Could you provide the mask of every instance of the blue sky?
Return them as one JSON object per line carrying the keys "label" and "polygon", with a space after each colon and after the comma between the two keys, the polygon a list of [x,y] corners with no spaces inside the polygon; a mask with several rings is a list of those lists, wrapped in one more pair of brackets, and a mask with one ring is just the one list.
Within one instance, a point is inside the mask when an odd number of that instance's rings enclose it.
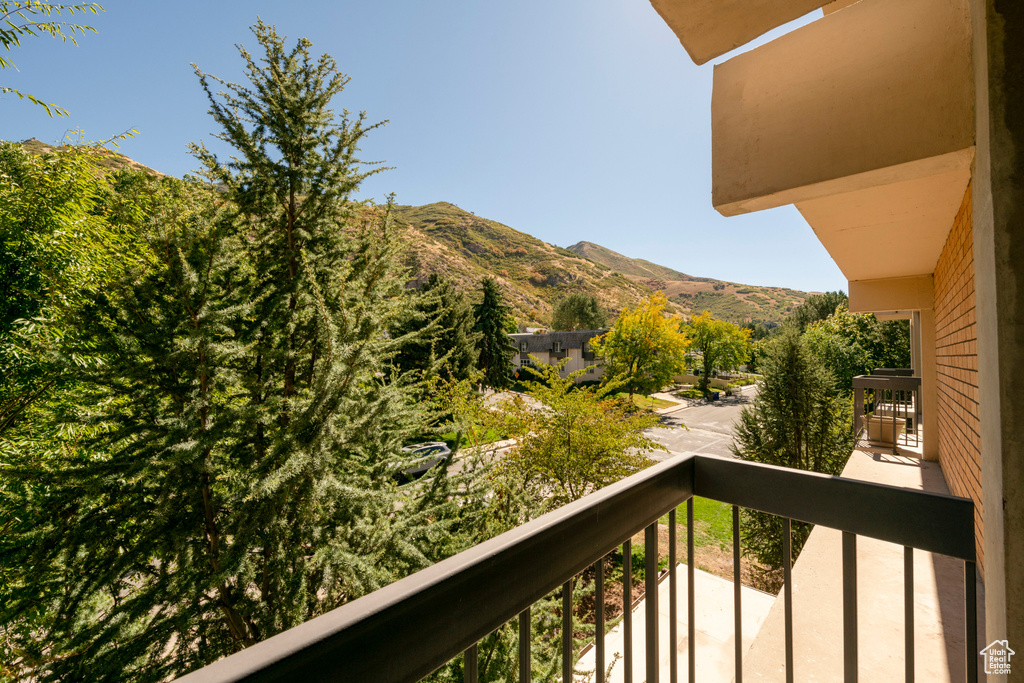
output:
{"label": "blue sky", "polygon": [[215,149],[214,126],[190,63],[227,80],[243,80],[235,43],[257,48],[249,28],[258,16],[292,39],[303,36],[313,40],[314,51],[331,53],[351,81],[334,106],[390,122],[367,137],[361,156],[395,167],[366,181],[361,195],[381,200],[393,191],[399,203],[418,205],[443,200],[564,247],[583,239],[691,274],[750,284],[784,286],[811,291],[846,289],[846,280],[795,209],[788,207],[727,219],[711,208],[710,102],[713,66],[696,67],[647,0],[520,0],[512,4],[475,0],[294,0],[290,2],[218,0],[214,2],[115,0],[102,3],[107,12],[87,19],[99,32],[82,37],[78,47],[43,38],[29,39],[9,54],[19,68],[0,71],[0,82],[69,109],[70,117],[49,119],[43,110],[5,95],[0,101],[0,139],[58,141],[71,128],[80,128],[88,139],[103,139],[134,127],[140,133],[120,147],[125,154],[162,172],[181,176],[197,166],[187,152],[187,142],[202,140]]}

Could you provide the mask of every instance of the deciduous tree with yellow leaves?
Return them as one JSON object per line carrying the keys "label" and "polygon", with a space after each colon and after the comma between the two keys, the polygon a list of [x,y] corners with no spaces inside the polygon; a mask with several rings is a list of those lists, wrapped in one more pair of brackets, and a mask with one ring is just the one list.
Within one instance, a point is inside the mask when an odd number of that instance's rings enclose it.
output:
{"label": "deciduous tree with yellow leaves", "polygon": [[659,291],[644,299],[634,309],[624,308],[611,330],[592,342],[591,346],[598,357],[603,358],[606,368],[605,376],[608,381],[621,380],[624,387],[628,389],[631,399],[635,392],[647,393],[658,390],[670,381],[685,366],[685,356],[689,343],[686,334],[680,331],[680,322],[677,316],[669,316],[664,312],[669,303],[664,294]]}

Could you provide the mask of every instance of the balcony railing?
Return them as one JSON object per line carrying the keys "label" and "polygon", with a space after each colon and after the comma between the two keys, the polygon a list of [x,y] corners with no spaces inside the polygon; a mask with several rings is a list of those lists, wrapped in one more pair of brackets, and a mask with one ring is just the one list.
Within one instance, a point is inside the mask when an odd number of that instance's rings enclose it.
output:
{"label": "balcony railing", "polygon": [[[677,456],[328,613],[186,676],[187,683],[243,681],[417,681],[464,652],[466,681],[476,682],[476,644],[491,632],[516,618],[520,629],[520,683],[530,682],[530,609],[538,600],[563,586],[562,681],[572,681],[572,580],[593,564],[596,576],[596,682],[603,683],[605,669],[602,558],[621,543],[628,559],[630,538],[645,530],[645,587],[647,596],[645,657],[648,683],[659,681],[657,524],[660,517],[669,513],[670,643],[674,653],[677,641],[675,509],[685,501],[687,505],[688,681],[694,681],[695,661],[693,495],[733,504],[736,682],[742,681],[742,663],[739,507],[752,508],[784,518],[785,657],[787,680],[794,680],[789,522],[793,519],[842,530],[843,650],[845,681],[856,681],[858,664],[856,543],[859,535],[904,545],[905,652],[907,681],[914,677],[913,552],[915,548],[963,560],[967,681],[978,681],[973,644],[977,642],[976,574],[973,505],[971,500],[735,460],[695,455]],[[625,680],[632,670],[630,561],[624,562]],[[680,663],[672,656],[671,682],[676,680]]]}

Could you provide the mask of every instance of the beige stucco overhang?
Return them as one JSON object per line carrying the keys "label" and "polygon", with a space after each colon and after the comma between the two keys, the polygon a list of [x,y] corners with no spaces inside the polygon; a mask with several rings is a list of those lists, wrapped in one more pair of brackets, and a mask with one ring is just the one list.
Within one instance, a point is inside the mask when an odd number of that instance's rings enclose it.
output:
{"label": "beige stucco overhang", "polygon": [[849,311],[856,313],[883,313],[928,310],[934,309],[934,293],[933,276],[929,274],[921,276],[849,281]]}
{"label": "beige stucco overhang", "polygon": [[800,202],[795,205],[848,280],[855,281],[914,276],[933,272],[970,180],[972,149],[946,156],[954,168],[946,171]]}
{"label": "beige stucco overhang", "polygon": [[691,58],[697,64],[701,64],[741,46],[773,29],[829,4],[828,0],[651,0],[651,4],[677,36]]}
{"label": "beige stucco overhang", "polygon": [[849,281],[931,274],[969,181],[974,152],[974,123],[970,28],[966,0],[862,0],[716,67],[712,105],[713,203],[722,214],[728,216],[795,203]]}

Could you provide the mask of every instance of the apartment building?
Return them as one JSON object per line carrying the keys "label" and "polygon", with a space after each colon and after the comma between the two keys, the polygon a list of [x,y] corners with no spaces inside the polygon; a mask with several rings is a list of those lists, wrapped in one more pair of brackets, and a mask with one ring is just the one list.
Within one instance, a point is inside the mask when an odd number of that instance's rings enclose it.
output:
{"label": "apartment building", "polygon": [[650,0],[696,64],[703,64],[819,7],[823,17],[715,66],[712,102],[713,204],[726,217],[793,203],[849,280],[850,311],[913,319],[919,345],[925,458],[938,460],[951,492],[974,501],[977,557],[986,590],[986,637],[1024,644],[1024,406],[1018,380],[1024,376],[1024,54],[1024,4],[1011,0],[713,0]]}
{"label": "apartment building", "polygon": [[540,363],[553,365],[565,361],[560,373],[562,377],[578,370],[587,370],[576,379],[576,383],[598,380],[603,376],[604,370],[602,363],[597,359],[590,347],[590,341],[608,331],[606,330],[583,330],[581,331],[568,331],[537,333],[520,333],[508,335],[517,349],[512,361],[517,370],[535,364],[533,358]]}

